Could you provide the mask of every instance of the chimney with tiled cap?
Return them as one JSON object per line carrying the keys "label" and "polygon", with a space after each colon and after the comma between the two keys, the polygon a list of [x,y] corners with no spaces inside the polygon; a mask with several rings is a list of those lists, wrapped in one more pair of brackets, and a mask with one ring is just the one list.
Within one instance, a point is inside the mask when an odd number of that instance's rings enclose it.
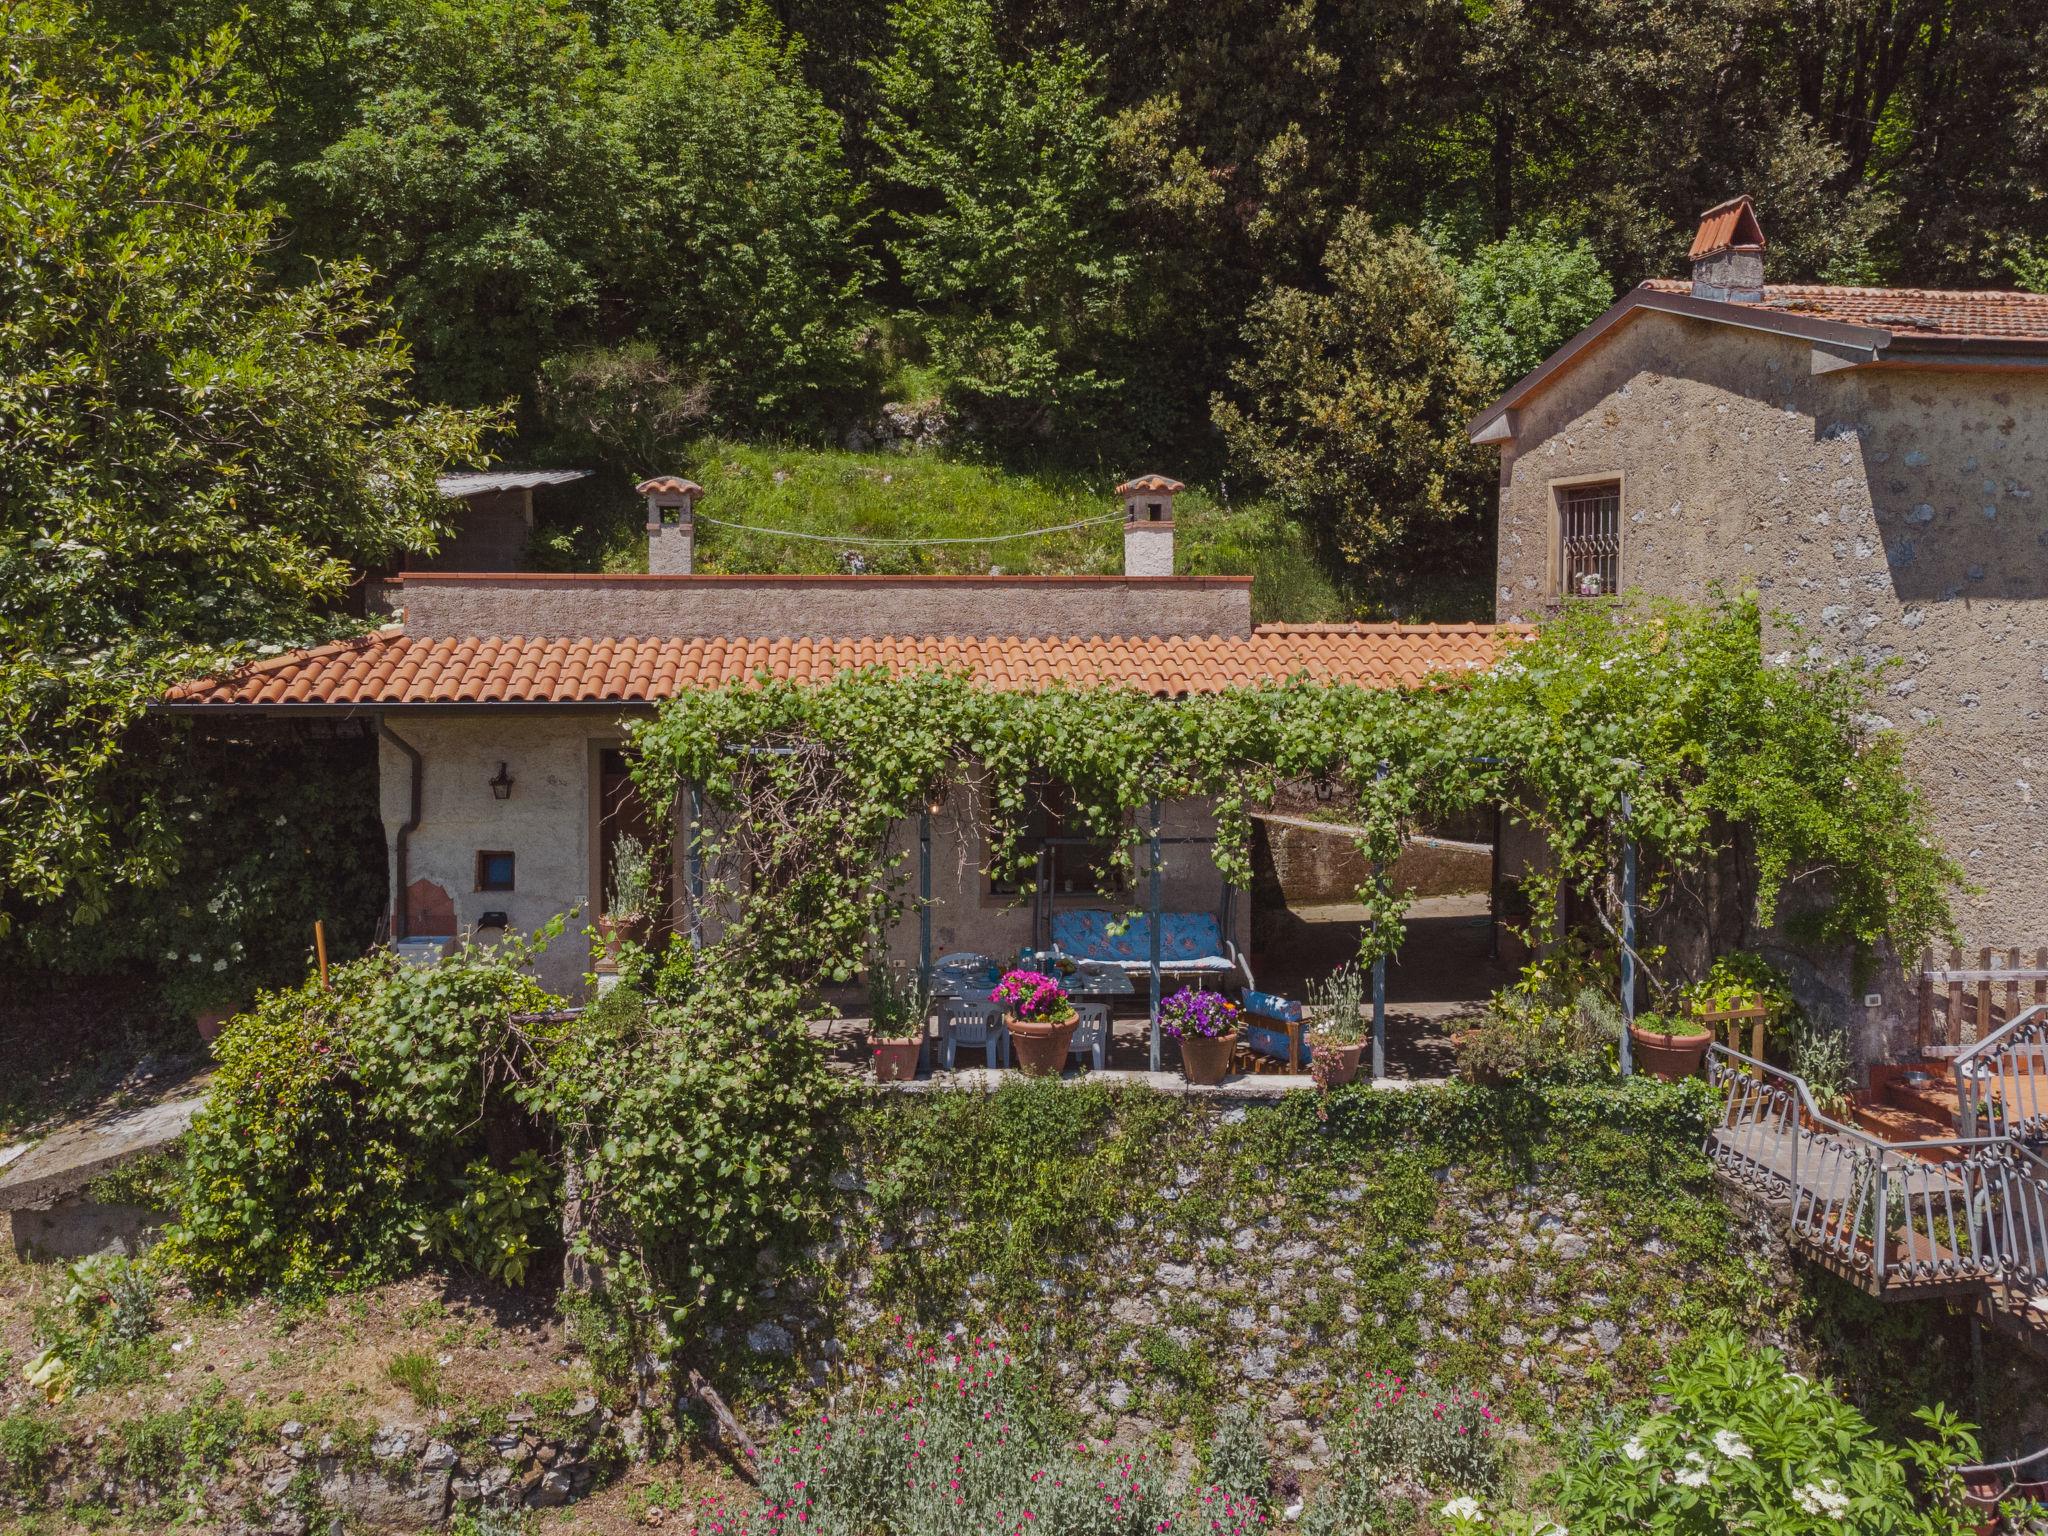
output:
{"label": "chimney with tiled cap", "polygon": [[688,575],[693,572],[694,542],[694,504],[703,494],[703,488],[690,480],[665,475],[641,482],[635,490],[647,499],[648,570],[652,574]]}
{"label": "chimney with tiled cap", "polygon": [[1125,503],[1124,538],[1125,553],[1124,572],[1127,577],[1158,577],[1174,575],[1173,520],[1173,497],[1185,488],[1181,482],[1158,474],[1143,474],[1121,484],[1115,490]]}
{"label": "chimney with tiled cap", "polygon": [[1761,302],[1764,295],[1764,261],[1766,241],[1750,197],[1743,194],[1703,212],[1690,252],[1693,298],[1739,302]]}

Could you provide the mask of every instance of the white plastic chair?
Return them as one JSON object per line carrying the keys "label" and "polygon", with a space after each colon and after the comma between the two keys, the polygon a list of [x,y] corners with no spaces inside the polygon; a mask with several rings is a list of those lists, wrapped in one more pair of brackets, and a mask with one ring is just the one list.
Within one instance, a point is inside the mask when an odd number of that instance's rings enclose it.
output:
{"label": "white plastic chair", "polygon": [[989,1068],[1008,1065],[1008,1038],[1004,1005],[991,1001],[957,997],[945,999],[941,1004],[940,1024],[944,1045],[944,1065],[947,1070],[955,1070],[957,1049],[961,1046],[984,1049]]}
{"label": "white plastic chair", "polygon": [[1069,1054],[1090,1053],[1095,1070],[1104,1070],[1111,1025],[1110,1005],[1106,1002],[1076,1001],[1073,1005],[1078,1016],[1078,1023],[1070,1043]]}

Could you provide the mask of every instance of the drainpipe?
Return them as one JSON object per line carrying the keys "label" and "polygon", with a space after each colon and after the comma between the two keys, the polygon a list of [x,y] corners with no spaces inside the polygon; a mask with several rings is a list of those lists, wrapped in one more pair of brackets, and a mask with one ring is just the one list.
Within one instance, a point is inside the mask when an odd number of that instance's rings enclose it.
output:
{"label": "drainpipe", "polygon": [[393,941],[409,937],[405,914],[405,905],[408,880],[408,852],[410,835],[417,830],[422,818],[423,760],[419,751],[391,730],[380,715],[377,729],[381,738],[387,740],[406,756],[410,764],[410,817],[398,830],[394,851],[395,881],[391,915]]}

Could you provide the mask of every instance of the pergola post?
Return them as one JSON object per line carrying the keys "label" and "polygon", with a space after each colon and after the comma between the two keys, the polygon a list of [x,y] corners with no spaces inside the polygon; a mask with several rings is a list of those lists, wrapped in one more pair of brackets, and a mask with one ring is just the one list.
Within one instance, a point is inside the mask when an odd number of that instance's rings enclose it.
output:
{"label": "pergola post", "polygon": [[685,789],[686,823],[684,828],[685,882],[690,907],[689,920],[689,935],[692,947],[701,948],[704,942],[702,916],[704,885],[699,834],[702,806],[697,786],[692,782]]}
{"label": "pergola post", "polygon": [[925,1017],[920,1019],[920,1068],[925,1067],[930,1046],[928,1021],[931,1013],[930,987],[932,970],[932,934],[931,917],[932,895],[931,838],[931,811],[927,808],[920,813],[918,898],[920,931],[919,996],[925,1002]]}
{"label": "pergola post", "polygon": [[1624,839],[1622,852],[1621,977],[1621,1011],[1624,1026],[1619,1045],[1619,1069],[1622,1076],[1632,1075],[1632,1044],[1629,1032],[1635,1017],[1637,924],[1637,849],[1632,830],[1632,802],[1629,793],[1623,792],[1621,799],[1621,816]]}
{"label": "pergola post", "polygon": [[1150,1028],[1149,1037],[1150,1071],[1161,1071],[1161,873],[1160,869],[1161,841],[1160,835],[1161,817],[1159,801],[1155,798],[1150,803],[1149,939]]}
{"label": "pergola post", "polygon": [[[1386,980],[1386,954],[1381,946],[1372,967],[1372,1044],[1371,1077],[1375,1082],[1385,1076],[1386,1017],[1385,1008]],[[1384,867],[1375,860],[1372,872],[1376,893],[1385,896]],[[1388,773],[1388,766],[1383,760],[1376,768],[1376,780],[1384,781]]]}

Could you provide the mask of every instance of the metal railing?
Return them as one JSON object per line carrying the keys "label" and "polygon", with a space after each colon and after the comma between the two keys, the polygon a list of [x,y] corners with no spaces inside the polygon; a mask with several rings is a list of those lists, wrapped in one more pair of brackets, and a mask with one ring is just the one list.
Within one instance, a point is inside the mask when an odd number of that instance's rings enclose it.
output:
{"label": "metal railing", "polygon": [[1797,1076],[1717,1044],[1710,1048],[1707,1075],[1723,1096],[1722,1122],[1708,1138],[1708,1157],[1739,1182],[1765,1197],[1788,1203],[1791,1233],[1837,1268],[1870,1281],[1874,1289],[1961,1285],[2005,1279],[2048,1255],[2048,1180],[2036,1178],[2022,1160],[2040,1161],[2007,1138],[1983,1135],[1890,1144],[1821,1113],[1807,1084]]}
{"label": "metal railing", "polygon": [[1960,1103],[1958,1131],[1974,1128],[1982,1133],[2032,1139],[2048,1137],[2048,1005],[2035,1005],[2020,1013],[2003,1026],[1959,1052],[1952,1065]]}

